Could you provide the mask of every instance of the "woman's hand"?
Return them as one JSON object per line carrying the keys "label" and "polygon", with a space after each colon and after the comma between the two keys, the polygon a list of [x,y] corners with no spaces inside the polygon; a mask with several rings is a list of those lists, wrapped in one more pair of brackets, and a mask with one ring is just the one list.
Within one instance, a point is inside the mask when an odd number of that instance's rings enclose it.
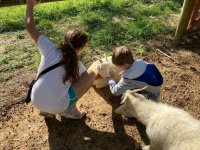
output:
{"label": "woman's hand", "polygon": [[119,71],[119,74],[122,78],[122,76],[124,72],[125,71],[121,71],[120,73]]}
{"label": "woman's hand", "polygon": [[38,38],[40,35],[41,34],[36,27],[34,19],[34,18],[33,14],[34,16],[33,10],[34,12],[34,6],[38,4],[41,1],[33,0],[26,0],[27,5],[26,12],[25,25],[26,29],[31,36],[33,40],[37,43]]}

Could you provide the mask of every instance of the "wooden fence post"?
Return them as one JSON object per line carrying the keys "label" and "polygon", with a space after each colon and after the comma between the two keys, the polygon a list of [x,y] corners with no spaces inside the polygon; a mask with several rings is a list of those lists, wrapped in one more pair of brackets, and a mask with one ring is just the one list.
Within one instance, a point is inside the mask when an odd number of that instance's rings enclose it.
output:
{"label": "wooden fence post", "polygon": [[184,2],[181,15],[180,20],[178,26],[176,30],[174,41],[175,44],[179,44],[180,41],[183,34],[186,30],[188,26],[188,24],[190,20],[193,10],[194,6],[196,0],[184,0]]}

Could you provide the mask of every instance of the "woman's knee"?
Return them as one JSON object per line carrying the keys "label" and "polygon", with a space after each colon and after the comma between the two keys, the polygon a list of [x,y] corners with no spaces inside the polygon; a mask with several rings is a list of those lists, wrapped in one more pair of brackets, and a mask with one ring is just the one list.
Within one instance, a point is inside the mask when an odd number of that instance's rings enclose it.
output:
{"label": "woman's knee", "polygon": [[94,79],[95,81],[96,74],[94,72],[86,71],[79,77],[79,78],[76,82],[72,83],[73,88],[76,90],[78,97],[79,98],[83,96],[81,95],[84,95],[87,90],[92,86]]}

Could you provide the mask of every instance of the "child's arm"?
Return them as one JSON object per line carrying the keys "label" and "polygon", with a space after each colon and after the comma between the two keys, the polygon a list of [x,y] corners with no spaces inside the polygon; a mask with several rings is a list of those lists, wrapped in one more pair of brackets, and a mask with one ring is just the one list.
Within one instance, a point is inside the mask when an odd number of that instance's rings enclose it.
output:
{"label": "child's arm", "polygon": [[133,87],[134,86],[129,84],[122,78],[117,84],[114,80],[110,79],[112,80],[109,80],[109,86],[110,90],[113,95],[117,96],[121,95],[128,90],[132,89]]}
{"label": "child's arm", "polygon": [[36,27],[33,14],[34,8],[34,7],[37,3],[37,1],[35,0],[26,0],[27,5],[26,12],[25,25],[26,29],[31,36],[33,40],[37,43],[38,38],[40,35],[41,34]]}

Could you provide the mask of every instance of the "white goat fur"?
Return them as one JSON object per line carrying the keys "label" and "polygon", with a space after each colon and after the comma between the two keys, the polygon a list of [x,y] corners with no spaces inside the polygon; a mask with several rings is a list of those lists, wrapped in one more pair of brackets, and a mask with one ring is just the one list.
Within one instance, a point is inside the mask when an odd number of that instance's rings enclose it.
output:
{"label": "white goat fur", "polygon": [[104,78],[108,76],[110,71],[112,71],[114,75],[114,79],[117,83],[120,80],[121,76],[119,75],[120,71],[120,69],[112,63],[111,56],[106,58],[101,59],[101,61],[102,64],[100,64],[98,62],[100,62],[100,60],[96,61],[98,65],[99,64],[100,65],[97,67],[102,68],[99,71],[100,76],[104,77],[102,78],[96,79],[93,84],[97,89],[100,88],[102,88],[108,86],[108,81],[105,79]]}
{"label": "white goat fur", "polygon": [[130,113],[146,126],[146,131],[148,136],[150,140],[150,145],[143,149],[150,150],[200,150],[200,121],[194,118],[189,114],[185,111],[178,108],[173,107],[166,104],[158,103],[146,99],[143,95],[135,93],[134,91],[127,91],[124,97],[124,103],[121,107],[124,111],[128,111]]}

